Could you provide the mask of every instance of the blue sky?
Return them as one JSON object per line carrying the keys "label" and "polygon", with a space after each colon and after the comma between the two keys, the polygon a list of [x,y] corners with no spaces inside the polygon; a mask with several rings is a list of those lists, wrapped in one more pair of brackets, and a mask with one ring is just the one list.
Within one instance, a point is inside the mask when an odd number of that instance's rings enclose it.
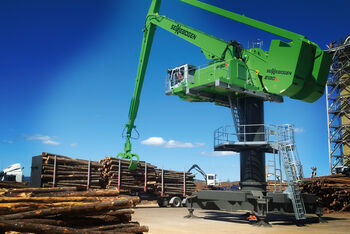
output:
{"label": "blue sky", "polygon": [[[125,140],[120,136],[127,120],[129,106],[134,86],[141,43],[143,23],[151,1],[141,0],[120,1],[106,0],[47,1],[1,0],[0,5],[0,26],[1,32],[0,55],[0,169],[19,161],[25,168],[25,174],[30,175],[31,157],[44,151],[86,159],[99,160],[108,155],[115,155],[123,150]],[[146,74],[136,126],[141,135],[140,139],[133,142],[133,151],[139,154],[141,159],[163,168],[179,170],[187,169],[194,163],[199,165],[208,173],[216,173],[221,181],[239,180],[239,155],[217,156],[213,155],[213,131],[223,125],[232,124],[230,110],[210,103],[187,103],[174,96],[165,96],[165,83],[166,69],[186,63],[197,65],[205,64],[206,60],[198,48],[161,29],[157,29]],[[300,1],[226,1],[202,0],[209,3],[304,35],[324,48],[330,41],[346,36],[348,32],[345,26],[347,11],[350,7],[350,1]],[[328,152],[325,96],[311,104],[286,98],[284,103],[265,103],[265,123],[270,124],[292,123],[297,127],[296,141],[306,176],[311,173],[311,167],[317,165],[319,174],[328,174]],[[264,49],[268,50],[270,40],[280,38],[174,0],[163,0],[160,13],[178,21],[223,39],[239,41],[246,48],[250,39],[261,38],[264,42]],[[158,146],[140,144],[151,137],[158,137]]]}

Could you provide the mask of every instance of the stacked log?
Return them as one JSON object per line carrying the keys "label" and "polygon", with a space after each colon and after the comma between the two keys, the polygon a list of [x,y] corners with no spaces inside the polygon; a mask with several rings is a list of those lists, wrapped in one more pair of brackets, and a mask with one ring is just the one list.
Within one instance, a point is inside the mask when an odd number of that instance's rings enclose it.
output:
{"label": "stacked log", "polygon": [[276,185],[274,180],[268,180],[267,183],[266,190],[270,192],[272,192],[276,190],[277,191],[283,191],[288,187],[288,183],[285,181],[284,180],[281,184],[279,181],[276,181]]}
{"label": "stacked log", "polygon": [[119,159],[110,157],[106,157],[100,161],[102,175],[107,189],[118,188],[121,192],[142,191],[155,191],[156,177],[155,166],[149,163],[142,161],[141,160],[138,166],[135,170],[131,170],[128,168],[131,161],[127,160]]}
{"label": "stacked log", "polygon": [[27,183],[26,182],[22,182],[8,181],[0,181],[0,188],[6,188],[4,189],[13,188],[22,188],[29,187]]}
{"label": "stacked log", "polygon": [[76,187],[81,190],[89,188],[94,189],[100,189],[102,182],[102,178],[100,170],[101,166],[98,162],[80,159],[71,158],[64,156],[42,152],[42,166],[41,179],[42,187],[46,188],[51,187]]}
{"label": "stacked log", "polygon": [[10,231],[40,233],[138,233],[147,232],[149,227],[143,226],[136,222],[131,222],[131,215],[135,212],[131,207],[139,202],[139,198],[127,196],[120,196],[118,190],[99,190],[79,191],[75,188],[70,187],[64,188],[32,188],[0,190],[0,232]]}
{"label": "stacked log", "polygon": [[327,209],[331,211],[350,211],[350,178],[344,175],[340,174],[334,174],[336,175],[325,176],[312,178],[308,178],[304,179],[303,183],[301,183],[300,188],[303,193],[309,193],[317,195],[319,198],[319,202]]}
{"label": "stacked log", "polygon": [[[184,195],[185,190],[185,195],[189,195],[195,191],[194,175],[191,173],[185,172],[185,185],[184,182],[184,172],[167,170],[163,170],[163,175],[161,169],[157,169],[155,165],[141,161],[135,170],[130,170],[129,168],[130,161],[126,160],[108,157],[100,161],[103,180],[105,181],[105,188],[110,189],[116,188],[123,192],[128,193],[138,191],[146,191],[158,195]],[[162,175],[164,176],[162,184]],[[163,183],[163,189],[161,188]]]}
{"label": "stacked log", "polygon": [[183,172],[170,170],[156,169],[157,178],[156,193],[156,194],[163,195],[190,195],[196,190],[196,186],[194,180],[195,175],[189,172]]}

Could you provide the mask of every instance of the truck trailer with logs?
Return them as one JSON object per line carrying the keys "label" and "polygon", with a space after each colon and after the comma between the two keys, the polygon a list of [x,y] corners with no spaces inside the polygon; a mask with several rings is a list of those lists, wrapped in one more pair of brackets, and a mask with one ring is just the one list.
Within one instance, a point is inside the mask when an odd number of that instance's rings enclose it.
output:
{"label": "truck trailer with logs", "polygon": [[79,190],[98,189],[112,189],[119,190],[121,194],[138,196],[143,200],[157,200],[159,206],[164,207],[169,205],[173,207],[180,207],[185,201],[186,197],[190,196],[195,190],[195,186],[194,179],[195,175],[189,172],[160,169],[153,165],[143,161],[139,163],[135,170],[129,170],[129,161],[112,157],[106,157],[99,162],[72,158],[65,156],[43,152],[41,155],[32,157],[31,184],[32,187],[52,188],[53,187],[74,187]]}
{"label": "truck trailer with logs", "polygon": [[[82,191],[94,189],[118,190],[118,181],[113,178],[119,174],[119,168],[114,165],[116,159],[119,166],[119,160],[115,158],[106,158],[101,160],[101,163],[91,161],[91,164],[98,168],[98,172],[91,172],[90,177],[98,175],[101,182],[98,186],[94,185],[88,187],[88,165],[89,160],[75,159],[69,157],[46,153],[42,153],[41,155],[32,157],[32,163],[31,182],[30,187],[51,189],[53,187],[58,191],[69,189],[74,189]],[[141,199],[148,200],[157,200],[161,207],[167,205],[178,206],[178,199],[175,200],[176,204],[169,204],[173,197],[177,197],[181,199],[188,197],[193,194],[194,188],[193,183],[193,174],[186,174],[186,195],[183,194],[183,185],[179,179],[183,172],[176,171],[163,170],[165,174],[163,188],[163,195],[161,195],[162,190],[160,173],[163,171],[148,163],[141,162],[142,170],[137,173],[130,175],[130,170],[127,169],[129,161],[121,160],[121,179],[119,185],[120,193],[125,195],[138,195]],[[319,201],[326,210],[335,211],[350,211],[350,177],[340,174],[310,178],[304,178],[300,186],[300,190],[304,193],[317,194]],[[33,189],[18,182],[10,187],[10,184],[0,184],[0,188],[19,188],[31,190]],[[177,175],[177,185],[172,184],[168,184],[170,177],[173,181],[172,175],[174,171]],[[267,190],[270,192],[274,190],[274,181],[268,181]],[[225,189],[226,191],[231,190],[238,190],[238,181],[231,184],[226,184],[226,188],[235,185],[235,189]],[[53,180],[54,171],[52,163],[54,159],[56,155],[56,164],[55,183]],[[285,181],[282,186],[285,191],[288,185]],[[146,178],[143,172],[147,166],[147,173]],[[205,182],[201,182],[202,189],[204,189]],[[110,175],[114,173],[118,173],[114,176]],[[78,178],[81,182],[77,183]],[[145,178],[147,182],[144,184]],[[129,183],[133,180],[137,181]],[[130,176],[126,177],[127,173]]]}

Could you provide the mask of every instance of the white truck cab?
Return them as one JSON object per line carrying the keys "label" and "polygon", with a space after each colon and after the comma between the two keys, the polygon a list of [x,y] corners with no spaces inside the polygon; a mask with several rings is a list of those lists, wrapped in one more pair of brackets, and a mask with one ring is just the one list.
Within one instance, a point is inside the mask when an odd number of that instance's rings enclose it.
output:
{"label": "white truck cab", "polygon": [[16,163],[16,164],[11,165],[6,168],[2,171],[0,173],[0,180],[3,181],[11,181],[22,182],[23,180],[23,175],[22,168],[20,163]]}
{"label": "white truck cab", "polygon": [[217,183],[216,178],[216,174],[207,174],[207,186],[215,186]]}

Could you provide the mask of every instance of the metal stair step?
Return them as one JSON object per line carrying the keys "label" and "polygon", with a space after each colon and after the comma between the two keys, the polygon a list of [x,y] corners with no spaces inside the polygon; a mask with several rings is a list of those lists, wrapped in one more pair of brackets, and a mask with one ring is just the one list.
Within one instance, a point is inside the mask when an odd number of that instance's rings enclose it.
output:
{"label": "metal stair step", "polygon": [[[279,147],[278,152],[279,152],[283,162],[287,179],[288,185],[290,188],[289,192],[291,193],[290,195],[296,219],[304,219],[305,217],[305,213],[306,213],[304,204],[298,185],[299,181],[297,173],[297,166],[301,164],[295,161],[294,149],[295,151],[296,147],[294,145],[287,142],[282,143],[280,142],[278,143]],[[294,142],[294,138],[291,142],[291,143]]]}

